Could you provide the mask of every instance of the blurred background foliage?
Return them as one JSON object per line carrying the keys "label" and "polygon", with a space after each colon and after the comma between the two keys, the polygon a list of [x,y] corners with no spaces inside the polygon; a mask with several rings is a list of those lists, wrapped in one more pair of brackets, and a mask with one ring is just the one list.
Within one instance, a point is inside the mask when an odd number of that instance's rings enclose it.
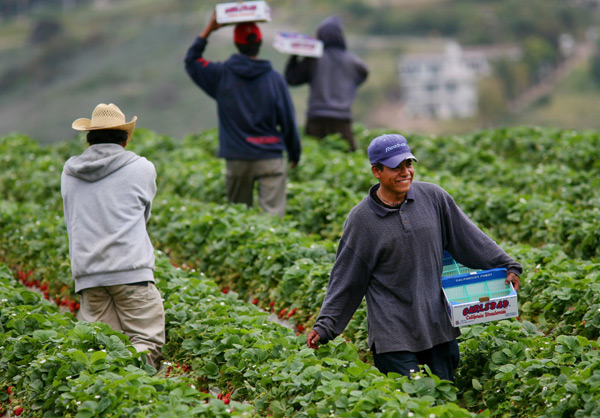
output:
{"label": "blurred background foliage", "polygon": [[[292,30],[313,34],[320,20],[334,13],[343,17],[349,48],[366,61],[372,72],[360,90],[354,107],[355,121],[368,127],[427,133],[464,133],[483,128],[525,124],[574,129],[597,129],[595,105],[600,93],[600,56],[597,51],[596,38],[600,2],[592,0],[367,0],[269,0],[273,22],[261,24],[264,39],[261,57],[271,60],[275,69],[283,71],[287,57],[273,49],[272,41],[277,30]],[[217,1],[167,0],[0,0],[0,134],[16,131],[29,135],[44,144],[74,137],[70,122],[79,117],[88,117],[97,102],[115,102],[128,116],[138,115],[138,126],[176,137],[213,128],[217,125],[216,104],[189,80],[183,68],[183,57],[189,45],[204,26]],[[441,49],[448,40],[456,40],[464,47],[490,48],[501,45],[516,45],[522,50],[519,61],[497,60],[492,75],[479,82],[479,116],[463,120],[445,121],[405,119],[399,116],[402,105],[397,62],[403,54]],[[561,78],[551,79],[546,76],[566,61],[559,39],[564,34],[571,36],[577,44],[587,46],[587,55],[568,68]],[[234,52],[231,27],[225,27],[212,35],[205,56],[213,60],[223,60]],[[534,86],[545,81],[551,84],[543,94],[512,113],[510,105],[521,98]],[[291,88],[299,124],[303,127],[308,87]]]}

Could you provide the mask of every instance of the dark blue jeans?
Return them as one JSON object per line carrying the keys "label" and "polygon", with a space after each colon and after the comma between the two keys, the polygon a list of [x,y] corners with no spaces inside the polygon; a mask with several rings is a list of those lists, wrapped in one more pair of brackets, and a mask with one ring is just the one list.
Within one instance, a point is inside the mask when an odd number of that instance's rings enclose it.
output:
{"label": "dark blue jeans", "polygon": [[454,383],[454,371],[458,365],[460,356],[458,344],[456,339],[451,341],[437,345],[427,350],[416,352],[402,351],[381,353],[381,354],[374,352],[373,356],[375,365],[382,373],[387,374],[393,372],[408,376],[413,372],[419,371],[422,364],[428,365],[433,374],[444,380],[448,380]]}

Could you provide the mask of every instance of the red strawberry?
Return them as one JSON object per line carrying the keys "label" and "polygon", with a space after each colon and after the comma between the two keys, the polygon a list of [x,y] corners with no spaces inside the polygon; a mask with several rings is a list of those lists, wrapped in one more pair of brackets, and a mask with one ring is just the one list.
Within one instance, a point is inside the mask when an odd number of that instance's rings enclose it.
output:
{"label": "red strawberry", "polygon": [[13,412],[15,414],[13,415],[19,416],[23,412],[23,408],[19,407],[16,407]]}

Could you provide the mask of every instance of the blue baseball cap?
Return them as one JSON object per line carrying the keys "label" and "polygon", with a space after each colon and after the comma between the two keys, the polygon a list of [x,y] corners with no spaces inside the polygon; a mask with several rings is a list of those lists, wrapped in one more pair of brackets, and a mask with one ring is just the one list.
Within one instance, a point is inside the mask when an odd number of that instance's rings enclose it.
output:
{"label": "blue baseball cap", "polygon": [[404,160],[409,159],[417,160],[411,152],[406,140],[402,135],[396,134],[386,134],[375,138],[371,142],[368,148],[368,154],[371,165],[378,163],[380,163],[389,168],[394,168],[400,165]]}

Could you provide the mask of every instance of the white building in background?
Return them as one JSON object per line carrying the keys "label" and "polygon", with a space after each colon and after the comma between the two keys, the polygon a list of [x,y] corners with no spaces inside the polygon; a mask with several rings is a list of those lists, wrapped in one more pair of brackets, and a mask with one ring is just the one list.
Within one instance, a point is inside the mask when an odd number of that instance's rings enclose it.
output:
{"label": "white building in background", "polygon": [[443,52],[437,53],[427,53],[409,54],[402,57],[399,62],[399,73],[404,111],[409,117],[421,117],[439,119],[458,119],[476,116],[478,111],[478,80],[492,73],[491,59],[502,58],[512,60],[518,60],[521,56],[521,51],[518,47],[510,46],[489,46],[485,48],[475,48],[463,49],[455,42],[449,42]]}
{"label": "white building in background", "polygon": [[478,108],[477,82],[479,77],[490,74],[491,70],[490,65],[485,55],[475,51],[467,53],[456,43],[452,42],[448,44],[444,52],[440,53],[427,53],[404,55],[399,62],[399,73],[404,110],[408,116],[438,119],[457,119],[473,117],[477,114]]}

